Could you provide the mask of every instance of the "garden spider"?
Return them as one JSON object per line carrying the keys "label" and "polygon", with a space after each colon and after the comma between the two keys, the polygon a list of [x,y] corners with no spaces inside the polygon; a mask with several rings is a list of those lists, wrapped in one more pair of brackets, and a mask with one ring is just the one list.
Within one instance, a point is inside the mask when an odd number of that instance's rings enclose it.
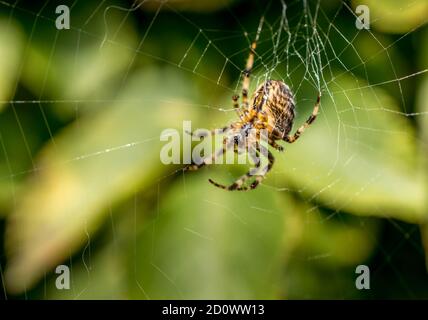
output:
{"label": "garden spider", "polygon": [[[238,102],[239,96],[235,94],[232,98],[233,102],[233,106],[237,112],[240,119],[228,126],[220,129],[220,134],[230,130],[234,138],[228,144],[226,138],[223,139],[223,147],[217,152],[206,158],[199,164],[192,163],[184,168],[185,171],[190,170],[197,170],[207,164],[213,163],[216,158],[225,153],[227,149],[234,147],[234,151],[237,152],[236,146],[243,137],[247,137],[250,130],[255,130],[259,138],[261,129],[267,130],[268,134],[268,144],[278,151],[283,151],[284,149],[281,145],[277,144],[275,140],[282,140],[292,144],[298,139],[308,126],[312,124],[318,114],[321,94],[319,93],[312,113],[305,123],[292,135],[288,135],[292,128],[295,115],[295,102],[291,90],[284,82],[277,80],[269,80],[260,85],[254,94],[251,100],[251,105],[248,101],[248,92],[250,84],[250,75],[253,67],[256,44],[257,40],[252,43],[243,76],[242,95],[242,106],[240,107]],[[217,187],[228,190],[247,190],[256,188],[266,175],[271,169],[274,163],[274,158],[272,154],[269,150],[263,150],[267,154],[268,162],[265,169],[262,174],[254,175],[255,179],[249,186],[244,186],[244,183],[253,176],[251,170],[242,176],[232,184],[228,186],[220,184],[209,179],[210,183]],[[251,150],[260,155],[262,150],[260,144],[255,140],[245,140],[245,148],[247,151]],[[260,169],[260,158],[255,163],[255,168]],[[215,134],[214,129],[210,133]]]}

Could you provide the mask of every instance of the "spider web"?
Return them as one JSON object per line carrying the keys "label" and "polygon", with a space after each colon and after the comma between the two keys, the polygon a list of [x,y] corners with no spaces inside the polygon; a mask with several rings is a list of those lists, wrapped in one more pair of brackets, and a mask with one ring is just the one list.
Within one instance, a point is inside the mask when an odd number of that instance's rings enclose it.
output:
{"label": "spider web", "polygon": [[[275,167],[260,187],[269,193],[302,202],[303,219],[305,227],[315,223],[322,225],[336,219],[345,227],[351,225],[366,230],[383,258],[375,263],[374,277],[388,266],[408,296],[415,297],[413,290],[392,260],[403,246],[410,245],[423,258],[422,244],[413,237],[419,230],[417,225],[403,225],[385,214],[385,219],[401,239],[394,247],[385,247],[365,224],[368,223],[357,207],[358,218],[350,218],[348,213],[354,213],[351,205],[378,181],[388,174],[388,168],[378,172],[368,180],[357,180],[357,191],[345,200],[346,188],[334,196],[322,197],[345,179],[347,166],[360,156],[359,152],[375,149],[385,138],[399,140],[414,134],[407,124],[398,129],[381,120],[380,128],[378,118],[394,116],[407,123],[426,116],[428,112],[415,110],[407,99],[413,80],[425,74],[428,70],[419,68],[403,74],[397,70],[394,50],[415,33],[419,27],[388,41],[371,30],[342,29],[343,25],[355,23],[356,16],[349,2],[341,2],[333,8],[323,7],[321,1],[271,1],[266,5],[251,3],[250,8],[257,13],[258,20],[248,19],[248,13],[243,14],[231,4],[225,4],[225,9],[231,21],[232,28],[219,28],[176,6],[175,1],[164,1],[157,5],[150,1],[136,1],[132,3],[114,3],[104,0],[93,6],[83,21],[71,22],[71,29],[63,39],[62,31],[57,31],[53,42],[47,44],[50,54],[39,96],[29,99],[14,98],[0,102],[10,109],[29,161],[22,169],[14,164],[14,153],[0,127],[0,143],[7,174],[0,178],[11,183],[12,211],[21,200],[17,190],[25,180],[56,167],[67,166],[94,158],[101,162],[112,153],[120,153],[124,158],[134,150],[158,141],[160,135],[148,135],[143,138],[84,152],[46,165],[37,161],[41,146],[32,139],[20,112],[24,108],[38,108],[40,112],[39,120],[46,128],[47,142],[55,147],[58,129],[53,127],[48,112],[53,107],[74,106],[75,123],[88,116],[85,109],[115,103],[151,103],[143,99],[122,99],[105,92],[102,97],[73,99],[68,96],[46,99],[44,93],[51,65],[57,52],[68,46],[74,53],[75,60],[69,63],[77,66],[84,57],[82,46],[87,40],[97,44],[101,53],[108,46],[129,50],[132,60],[119,76],[118,87],[123,89],[132,76],[136,64],[139,60],[156,65],[167,66],[182,76],[202,83],[212,91],[189,103],[192,109],[209,113],[214,121],[206,123],[212,128],[221,127],[235,120],[234,110],[226,98],[219,104],[218,95],[230,96],[240,92],[245,62],[251,42],[259,36],[251,83],[251,92],[259,85],[269,79],[278,79],[288,84],[295,94],[298,114],[294,129],[305,121],[311,112],[318,92],[322,93],[321,112],[315,122],[295,145],[286,146],[286,152],[276,155]],[[152,200],[148,200],[136,185],[125,207],[132,212],[129,224],[133,246],[133,270],[126,270],[132,277],[138,290],[138,298],[153,298],[153,294],[137,274],[148,267],[167,282],[178,298],[187,297],[182,286],[160,260],[157,250],[162,237],[166,237],[159,228],[165,218],[162,213],[171,184],[179,185],[182,194],[188,197],[195,178],[183,175],[181,169],[172,169],[159,174],[155,183]],[[24,6],[20,1],[10,2],[0,1],[0,5],[9,22],[21,15],[33,21],[25,45],[25,53],[44,30],[38,26],[54,25],[55,17],[52,13],[53,2],[47,1],[39,8]],[[98,234],[96,240],[85,222],[86,242],[76,255],[70,247],[69,263],[73,275],[73,264],[86,271],[87,285],[76,290],[72,283],[72,298],[81,298],[101,271],[92,267],[94,241],[102,241]],[[156,50],[151,40],[157,37],[156,30],[170,17],[174,17],[177,27],[187,29],[186,38],[178,49],[172,53]],[[318,165],[316,159],[309,160],[309,172],[302,172],[298,159],[306,157],[305,140],[309,146],[317,141],[311,134],[314,126],[322,127],[333,140],[325,143],[333,148],[319,151],[331,153],[326,167]],[[218,210],[230,216],[237,229],[254,227],[243,211],[239,212],[227,204],[201,199],[206,210]],[[138,39],[131,47],[117,35],[144,9],[149,20],[141,24]],[[108,214],[113,245],[112,257],[120,257],[120,238],[117,233],[124,223],[118,223],[118,216],[114,215],[116,199],[112,199]],[[214,241],[213,237],[188,225],[182,229],[197,241]],[[335,253],[330,251],[306,255],[308,269],[317,261],[327,259]],[[256,202],[246,195],[248,207],[267,214],[272,213],[271,205]],[[238,176],[235,169],[225,166],[209,174],[213,175],[223,171],[223,178],[233,182]],[[139,261],[141,237],[149,243],[147,261]],[[45,290],[53,276],[45,275],[43,284],[39,285],[45,298],[53,297]],[[383,75],[372,71],[378,61],[387,61]],[[20,63],[14,91],[19,89],[24,63]],[[102,31],[94,32],[89,26],[97,19],[102,22]],[[145,225],[140,210],[149,210],[151,221]],[[387,98],[385,92],[393,92],[398,108]],[[369,43],[375,51],[365,52],[361,42]],[[83,2],[76,0],[70,3],[71,12]],[[401,155],[399,151],[384,156],[390,160]],[[294,293],[299,297],[312,297],[312,292]],[[353,297],[354,292],[343,291],[341,297]],[[165,102],[164,97],[158,95],[153,102]],[[3,283],[5,269],[2,263],[0,271]],[[367,163],[361,170],[370,170],[371,165]],[[156,205],[147,204],[155,199]]]}

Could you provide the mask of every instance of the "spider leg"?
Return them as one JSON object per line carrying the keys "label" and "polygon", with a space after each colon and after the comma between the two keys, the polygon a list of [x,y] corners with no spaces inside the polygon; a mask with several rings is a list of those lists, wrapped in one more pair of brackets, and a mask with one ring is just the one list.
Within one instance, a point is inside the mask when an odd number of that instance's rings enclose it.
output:
{"label": "spider leg", "polygon": [[248,95],[250,83],[250,77],[252,70],[254,62],[254,58],[256,46],[256,41],[254,41],[251,46],[250,48],[250,52],[247,60],[246,67],[243,73],[242,97],[242,103],[245,109],[248,109],[248,104],[249,106],[248,99]]}
{"label": "spider leg", "polygon": [[209,157],[204,158],[202,162],[200,164],[192,163],[187,165],[182,169],[185,171],[195,171],[208,164],[210,158],[210,162],[213,163],[217,158],[225,153],[227,149],[228,149],[234,144],[229,142],[229,144],[225,143],[227,142],[227,137],[223,137],[223,145],[221,149],[214,153]]}
{"label": "spider leg", "polygon": [[[246,179],[247,180],[252,176],[251,171],[248,171],[247,173],[243,175],[232,184],[233,185],[227,186],[223,185],[216,182],[209,178],[209,182],[215,186],[220,188],[223,189],[231,191],[234,190],[245,190],[240,187],[245,183]],[[255,168],[259,168],[260,166],[260,160],[254,155],[256,154],[249,153],[252,157],[255,164]],[[234,148],[235,153],[238,153],[238,149]]]}
{"label": "spider leg", "polygon": [[[271,152],[267,149],[268,157],[268,164],[264,169],[266,170],[264,174],[256,176],[255,180],[248,186],[242,186],[247,180],[253,176],[250,170],[244,175],[242,176],[231,185],[227,186],[220,184],[210,179],[209,180],[210,183],[219,188],[231,191],[234,190],[241,191],[245,191],[255,189],[266,176],[271,169],[274,163],[274,158]],[[255,168],[260,169],[260,159],[257,159]],[[260,154],[259,146],[256,151]]]}
{"label": "spider leg", "polygon": [[273,147],[275,149],[281,152],[284,151],[284,147],[278,144],[278,142],[277,144],[275,140],[271,139],[270,138],[268,142],[269,144],[269,145]]}
{"label": "spider leg", "polygon": [[308,127],[313,123],[317,116],[318,115],[320,103],[321,93],[319,93],[316,102],[312,113],[305,123],[291,136],[289,135],[284,138],[285,142],[291,143],[295,142],[301,135],[305,130]]}
{"label": "spider leg", "polygon": [[257,175],[255,179],[250,186],[238,187],[240,188],[234,189],[240,191],[245,191],[249,190],[254,189],[263,181],[267,174],[271,169],[274,163],[274,159],[275,160],[272,154],[268,149],[268,164],[266,168],[266,172],[262,175]]}
{"label": "spider leg", "polygon": [[239,101],[239,95],[233,95],[232,98],[233,105],[234,109],[238,111],[239,114],[239,104],[238,99]]}

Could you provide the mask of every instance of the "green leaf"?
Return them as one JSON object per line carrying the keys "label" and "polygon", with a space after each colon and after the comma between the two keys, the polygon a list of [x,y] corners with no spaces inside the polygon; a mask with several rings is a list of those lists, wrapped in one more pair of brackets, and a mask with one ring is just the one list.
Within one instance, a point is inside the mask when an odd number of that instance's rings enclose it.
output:
{"label": "green leaf", "polygon": [[139,298],[162,299],[264,299],[274,298],[279,290],[278,278],[280,274],[286,247],[293,245],[292,241],[285,243],[285,212],[294,208],[288,197],[281,197],[267,189],[260,189],[256,192],[230,192],[216,188],[207,182],[208,177],[218,177],[218,172],[211,167],[209,171],[186,174],[168,190],[168,182],[158,184],[159,208],[154,220],[146,226],[137,239],[136,257],[131,253],[130,268],[135,267],[137,275],[130,274],[129,282],[134,286],[134,296]]}
{"label": "green leaf", "polygon": [[170,69],[146,69],[145,71],[134,75],[116,103],[99,114],[83,117],[55,137],[55,143],[51,142],[42,151],[37,160],[38,169],[28,181],[23,189],[15,210],[8,217],[6,236],[6,247],[8,255],[8,266],[6,272],[6,282],[10,292],[20,292],[30,287],[48,270],[65,259],[85,242],[88,234],[95,230],[103,219],[109,204],[117,202],[133,193],[137,188],[148,187],[159,177],[162,167],[159,157],[161,146],[165,143],[159,141],[161,131],[166,128],[181,128],[183,120],[194,117],[185,102],[192,97],[187,86],[189,81]]}
{"label": "green leaf", "polygon": [[120,249],[114,241],[109,241],[106,246],[93,252],[90,246],[92,242],[88,241],[84,248],[82,255],[71,264],[66,260],[63,264],[68,266],[70,271],[70,289],[66,290],[60,290],[56,288],[55,282],[59,274],[54,274],[50,281],[45,284],[46,290],[45,299],[77,299],[81,300],[86,299],[124,299],[128,298],[127,289],[126,274],[127,270],[124,263],[124,259],[120,259]]}
{"label": "green leaf", "polygon": [[0,19],[0,30],[3,30],[0,34],[0,111],[7,105],[14,93],[15,88],[20,64],[20,60],[23,44],[23,36],[19,27],[15,24],[13,20],[7,19]]}
{"label": "green leaf", "polygon": [[353,0],[353,7],[355,8],[359,5],[367,5],[370,11],[370,21],[376,29],[382,32],[395,33],[404,33],[409,32],[416,28],[420,27],[428,21],[428,2],[424,0],[416,0],[403,6],[403,1],[397,0],[385,0],[381,1],[369,0],[361,1],[363,0]]}
{"label": "green leaf", "polygon": [[[44,34],[41,38],[36,36],[33,40],[23,61],[24,67],[21,81],[34,95],[42,100],[59,100],[53,107],[58,114],[71,113],[74,117],[76,105],[81,106],[80,111],[92,110],[100,105],[99,103],[85,104],[85,101],[107,100],[113,99],[113,95],[132,72],[133,64],[139,53],[132,48],[137,48],[137,36],[135,30],[129,21],[123,22],[117,13],[109,15],[108,24],[120,24],[121,28],[117,30],[116,38],[112,39],[105,26],[102,16],[96,16],[95,27],[85,27],[89,30],[81,31],[65,32],[51,27],[36,35]],[[50,41],[52,45],[46,46],[46,41]],[[76,15],[82,13],[76,11]]]}
{"label": "green leaf", "polygon": [[358,297],[361,293],[355,289],[355,283],[352,277],[355,273],[355,266],[362,264],[366,264],[378,244],[378,238],[377,234],[379,230],[377,219],[358,217],[344,214],[334,217],[324,210],[314,210],[307,204],[299,203],[300,210],[292,213],[293,219],[293,230],[296,235],[296,246],[288,255],[286,263],[286,272],[283,277],[284,289],[287,298],[296,299],[324,299],[329,298],[338,299]]}
{"label": "green leaf", "polygon": [[[10,100],[13,100],[14,91],[18,82],[20,63],[24,41],[22,31],[19,27],[13,20],[9,19],[0,18],[0,44],[0,116],[4,108],[10,104]],[[10,158],[10,154],[6,154],[5,148],[7,144],[5,132],[9,129],[10,125],[2,122],[0,130],[0,216],[6,212],[12,201],[18,188],[17,183],[10,178],[11,172],[11,163],[15,160]]]}
{"label": "green leaf", "polygon": [[[428,191],[428,103],[427,105],[428,97],[428,75],[425,74],[419,83],[416,98],[416,110],[418,114],[417,118],[421,132],[420,149],[424,156],[423,161],[423,176],[425,180],[425,189],[427,195]],[[420,226],[421,237],[425,252],[425,260],[427,271],[428,269],[428,221],[423,221]],[[420,52],[420,64],[422,68],[428,68],[428,47],[427,43],[428,37],[428,32],[426,31],[422,34],[421,39],[425,39],[424,44]],[[425,196],[425,210],[428,211],[428,198]]]}
{"label": "green leaf", "polygon": [[[372,215],[380,217],[392,217],[411,222],[417,222],[428,218],[424,209],[425,190],[424,180],[420,172],[420,156],[416,144],[415,133],[408,119],[400,113],[394,100],[378,87],[367,86],[361,79],[352,79],[348,76],[343,75],[337,78],[322,98],[320,115],[296,143],[286,146],[286,151],[278,156],[271,178],[265,182],[280,187],[287,187],[299,192],[309,201],[317,202],[331,208],[337,212],[344,211],[360,215]],[[300,117],[295,122],[295,130],[305,120],[312,110],[313,104],[305,102],[297,106]]]}

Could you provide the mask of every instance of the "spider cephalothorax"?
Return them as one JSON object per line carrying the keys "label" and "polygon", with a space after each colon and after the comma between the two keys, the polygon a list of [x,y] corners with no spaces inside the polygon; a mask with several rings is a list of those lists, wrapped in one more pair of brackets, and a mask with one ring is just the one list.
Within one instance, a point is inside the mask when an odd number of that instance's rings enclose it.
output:
{"label": "spider cephalothorax", "polygon": [[[293,135],[289,135],[292,128],[295,115],[295,103],[293,95],[290,89],[284,82],[276,80],[269,80],[260,85],[254,93],[250,103],[248,101],[248,91],[250,83],[250,75],[253,67],[256,44],[256,40],[251,46],[250,52],[244,74],[242,92],[242,102],[240,107],[238,101],[240,97],[236,95],[232,97],[233,105],[239,116],[239,120],[221,129],[221,133],[226,133],[234,139],[223,138],[223,147],[218,151],[206,158],[199,164],[191,164],[185,167],[185,170],[196,170],[209,163],[213,163],[215,159],[226,152],[226,150],[233,147],[235,152],[239,152],[236,147],[243,141],[245,141],[245,150],[251,155],[258,155],[259,158],[255,157],[254,161],[256,169],[262,169],[259,174],[253,175],[252,171],[248,172],[229,186],[225,186],[209,179],[209,182],[218,187],[229,190],[247,190],[256,188],[273,166],[274,158],[270,151],[262,147],[258,141],[261,132],[267,132],[268,144],[279,151],[283,151],[283,147],[275,142],[281,140],[291,143],[295,142],[309,125],[314,121],[318,113],[320,101],[320,95],[319,93],[312,114],[307,120]],[[266,155],[268,161],[265,168],[261,167],[260,155]],[[254,176],[255,179],[250,185],[244,186],[245,182]],[[250,131],[255,131],[255,137],[249,135]],[[215,133],[214,129],[211,133]]]}

